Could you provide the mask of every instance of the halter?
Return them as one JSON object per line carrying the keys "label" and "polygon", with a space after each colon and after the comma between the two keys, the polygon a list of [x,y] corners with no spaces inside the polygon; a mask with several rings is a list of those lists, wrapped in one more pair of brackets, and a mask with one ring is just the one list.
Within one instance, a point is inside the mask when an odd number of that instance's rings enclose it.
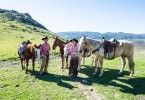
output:
{"label": "halter", "polygon": [[[102,42],[101,45],[96,49],[91,52],[93,53],[94,51],[94,54],[97,50],[99,53],[99,51],[102,46]],[[87,44],[86,38],[85,40],[84,38],[85,44],[86,45],[82,48],[85,49],[85,47]]]}

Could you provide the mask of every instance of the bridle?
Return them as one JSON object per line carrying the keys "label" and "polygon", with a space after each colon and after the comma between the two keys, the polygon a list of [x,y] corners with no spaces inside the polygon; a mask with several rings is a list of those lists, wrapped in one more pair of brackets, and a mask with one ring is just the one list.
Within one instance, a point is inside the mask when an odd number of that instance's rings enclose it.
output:
{"label": "bridle", "polygon": [[[98,51],[98,53],[100,49],[103,45],[101,42],[101,45],[99,47],[92,51],[93,52],[94,52]],[[84,40],[85,46],[84,44],[83,50],[86,49],[87,42],[85,38]]]}
{"label": "bridle", "polygon": [[59,42],[58,41],[58,40],[56,37],[54,44],[53,45],[53,49],[54,49],[59,45],[55,43]]}

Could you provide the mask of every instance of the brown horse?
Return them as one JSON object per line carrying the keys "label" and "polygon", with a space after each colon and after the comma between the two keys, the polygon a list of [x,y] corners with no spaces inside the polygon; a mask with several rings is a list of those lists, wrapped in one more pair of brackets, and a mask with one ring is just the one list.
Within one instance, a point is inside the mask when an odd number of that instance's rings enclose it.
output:
{"label": "brown horse", "polygon": [[[62,63],[62,70],[64,66],[64,55],[63,57],[64,53],[64,47],[66,43],[67,45],[67,43],[61,40],[57,37],[55,38],[53,39],[55,39],[52,49],[55,50],[57,46],[60,48],[60,51],[59,51],[61,55]],[[68,68],[68,55],[66,58],[66,68]]]}
{"label": "brown horse", "polygon": [[26,73],[27,75],[28,71],[29,60],[32,59],[33,73],[34,71],[35,63],[36,55],[35,46],[31,44],[28,44],[26,47],[26,49],[23,57],[21,50],[21,46],[20,44],[18,50],[18,54],[19,56],[21,61],[22,69],[23,71],[25,68],[25,63],[24,63],[26,60]]}

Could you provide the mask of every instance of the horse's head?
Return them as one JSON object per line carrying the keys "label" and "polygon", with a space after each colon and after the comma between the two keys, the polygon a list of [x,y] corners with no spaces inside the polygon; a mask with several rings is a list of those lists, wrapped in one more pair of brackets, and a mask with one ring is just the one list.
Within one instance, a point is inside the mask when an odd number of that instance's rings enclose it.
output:
{"label": "horse's head", "polygon": [[85,37],[80,37],[79,46],[79,53],[81,53],[85,50],[83,49],[86,49],[87,41],[86,42],[86,37],[84,36]]}
{"label": "horse's head", "polygon": [[34,45],[36,49],[40,49],[41,45],[41,44],[37,46],[36,44]]}
{"label": "horse's head", "polygon": [[36,55],[39,60],[40,58],[40,51],[41,43],[38,47],[36,44],[34,45],[36,49]]}
{"label": "horse's head", "polygon": [[58,37],[54,37],[55,40],[52,48],[54,51],[59,44],[59,40]]}
{"label": "horse's head", "polygon": [[69,44],[65,44],[64,47],[64,52],[63,56],[66,58],[69,54],[70,52],[70,48],[69,50],[70,46]]}

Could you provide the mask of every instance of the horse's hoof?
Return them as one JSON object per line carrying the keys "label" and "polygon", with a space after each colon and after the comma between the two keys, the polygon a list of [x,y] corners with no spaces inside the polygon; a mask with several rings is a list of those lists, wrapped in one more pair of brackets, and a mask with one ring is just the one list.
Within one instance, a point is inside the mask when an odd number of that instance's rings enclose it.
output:
{"label": "horse's hoof", "polygon": [[82,69],[78,67],[77,71],[80,71]]}
{"label": "horse's hoof", "polygon": [[131,77],[134,75],[132,74],[128,75]]}
{"label": "horse's hoof", "polygon": [[122,75],[123,75],[123,72],[120,72],[117,74]]}
{"label": "horse's hoof", "polygon": [[26,68],[26,74],[28,74],[28,70]]}
{"label": "horse's hoof", "polygon": [[95,74],[97,73],[93,73],[93,76],[97,75]]}
{"label": "horse's hoof", "polygon": [[102,74],[100,74],[99,77],[102,77]]}

